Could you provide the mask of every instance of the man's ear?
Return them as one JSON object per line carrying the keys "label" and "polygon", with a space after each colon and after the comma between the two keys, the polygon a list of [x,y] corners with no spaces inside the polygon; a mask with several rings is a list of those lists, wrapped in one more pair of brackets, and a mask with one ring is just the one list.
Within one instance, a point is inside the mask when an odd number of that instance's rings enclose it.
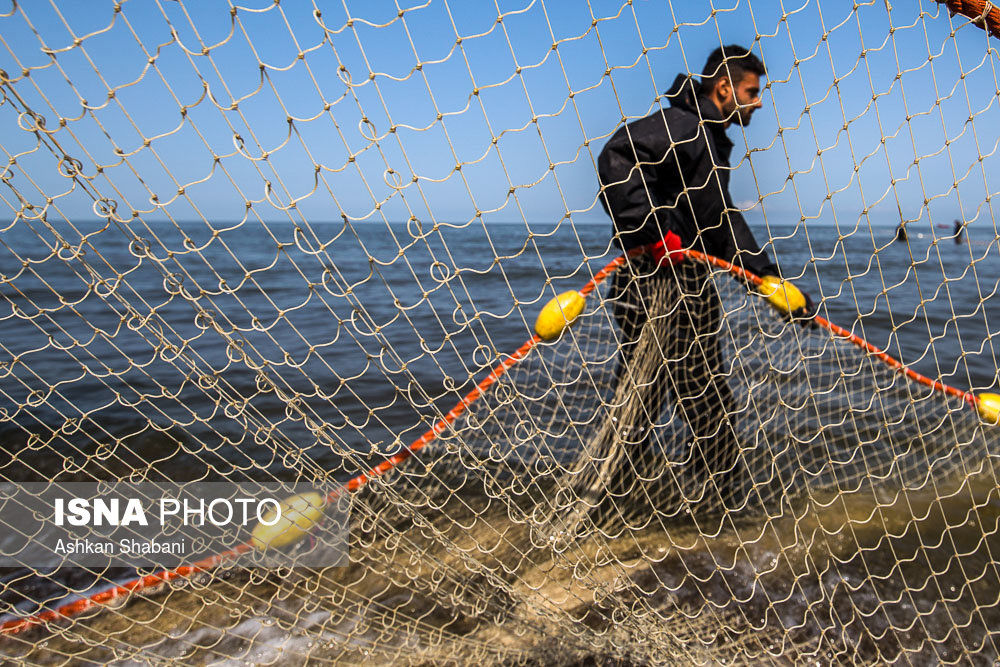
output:
{"label": "man's ear", "polygon": [[718,80],[716,86],[716,93],[720,99],[728,101],[733,98],[734,92],[729,76],[723,75]]}

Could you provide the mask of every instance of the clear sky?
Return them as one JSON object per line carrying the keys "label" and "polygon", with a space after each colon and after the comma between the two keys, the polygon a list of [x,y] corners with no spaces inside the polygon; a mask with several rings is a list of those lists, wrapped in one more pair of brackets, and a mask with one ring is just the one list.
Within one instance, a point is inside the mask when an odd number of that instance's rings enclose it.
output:
{"label": "clear sky", "polygon": [[[241,220],[248,212],[265,220],[364,220],[468,222],[480,212],[488,222],[556,223],[568,213],[575,223],[605,220],[596,198],[595,160],[601,146],[622,122],[654,112],[677,72],[700,72],[708,53],[723,42],[751,45],[770,71],[763,106],[747,129],[735,128],[733,197],[774,224],[808,219],[854,227],[869,208],[877,225],[905,218],[948,222],[959,215],[993,225],[987,195],[998,193],[998,42],[931,0],[879,0],[853,7],[839,0],[723,0],[711,2],[543,0],[386,2],[189,2],[130,0],[117,12],[111,2],[19,3],[11,15],[0,18],[0,66],[9,73],[19,99],[0,107],[3,147],[43,190],[66,191],[53,159],[17,122],[25,105],[46,118],[46,127],[65,152],[79,159],[96,190],[151,220]],[[88,197],[78,191],[58,200],[66,216],[93,217]]]}

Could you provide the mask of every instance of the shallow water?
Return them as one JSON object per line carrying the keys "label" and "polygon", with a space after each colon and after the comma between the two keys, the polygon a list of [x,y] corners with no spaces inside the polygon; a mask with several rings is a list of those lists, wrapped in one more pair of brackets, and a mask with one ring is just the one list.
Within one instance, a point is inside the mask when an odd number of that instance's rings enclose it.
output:
{"label": "shallow water", "polygon": [[[53,665],[65,658],[122,662],[155,656],[198,664],[239,662],[305,664],[310,657],[347,663],[467,661],[560,664],[616,659],[628,664],[677,661],[756,663],[762,661],[933,664],[960,662],[989,665],[996,657],[999,581],[995,560],[1000,504],[993,470],[986,469],[971,478],[939,480],[934,490],[893,494],[872,490],[788,500],[768,521],[736,515],[712,538],[714,518],[696,517],[676,522],[669,530],[626,531],[615,539],[591,538],[561,553],[530,545],[524,526],[507,518],[502,506],[468,492],[460,503],[452,497],[433,523],[457,545],[470,547],[467,553],[436,551],[441,543],[398,518],[395,525],[413,544],[429,550],[425,561],[413,562],[383,531],[355,528],[354,566],[319,571],[297,569],[281,573],[259,573],[238,569],[198,579],[180,588],[147,593],[123,607],[98,614],[47,636],[35,632],[3,643],[4,655]],[[487,587],[482,574],[461,565],[469,555],[499,578]]]}

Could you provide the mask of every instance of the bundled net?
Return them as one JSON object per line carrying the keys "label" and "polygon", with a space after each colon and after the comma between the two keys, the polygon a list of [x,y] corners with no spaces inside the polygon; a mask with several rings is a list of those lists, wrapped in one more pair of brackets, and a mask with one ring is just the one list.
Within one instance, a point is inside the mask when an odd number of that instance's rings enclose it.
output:
{"label": "bundled net", "polygon": [[[997,292],[998,53],[999,11],[988,3],[734,3],[712,8],[675,3],[477,3],[209,4],[166,1],[81,5],[12,2],[0,19],[2,195],[8,216],[0,231],[0,423],[3,483],[114,480],[194,482],[223,480],[307,484],[328,498],[351,499],[347,565],[264,567],[229,556],[151,573],[127,568],[50,568],[12,558],[3,570],[0,655],[29,664],[150,661],[288,663],[695,663],[783,661],[955,663],[996,661],[1000,607],[996,408],[991,296]],[[674,266],[656,267],[646,252],[621,254],[599,203],[595,165],[600,146],[623,124],[670,106],[664,91],[677,72],[695,75],[709,50],[737,40],[752,46],[768,66],[767,105],[752,128],[734,127],[733,189],[760,243],[821,308],[814,322],[784,315],[760,294],[759,278],[696,251]],[[543,305],[559,326],[543,339],[534,330]]]}

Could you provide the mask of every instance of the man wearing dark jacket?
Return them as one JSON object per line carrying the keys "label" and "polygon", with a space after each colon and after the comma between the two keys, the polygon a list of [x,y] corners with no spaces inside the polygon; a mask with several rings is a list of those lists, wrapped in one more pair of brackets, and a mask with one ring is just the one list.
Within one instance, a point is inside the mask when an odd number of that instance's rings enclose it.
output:
{"label": "man wearing dark jacket", "polygon": [[760,78],[766,74],[761,60],[741,46],[732,45],[715,50],[708,59],[700,86],[691,78],[680,74],[667,94],[671,107],[624,126],[614,134],[600,154],[598,163],[601,185],[600,201],[613,221],[615,242],[625,250],[658,242],[672,232],[680,237],[683,247],[694,247],[727,260],[737,260],[743,267],[761,276],[777,269],[759,247],[741,214],[733,206],[728,189],[733,143],[724,131],[734,122],[746,127],[756,109],[760,108]]}
{"label": "man wearing dark jacket", "polygon": [[[721,303],[706,266],[691,259],[678,263],[671,249],[692,248],[726,260],[760,276],[779,276],[779,270],[757,244],[742,215],[734,208],[728,189],[733,143],[724,131],[733,123],[746,127],[761,104],[760,89],[765,70],[761,61],[744,47],[732,45],[714,50],[707,62],[699,85],[689,76],[679,75],[667,95],[671,106],[624,126],[613,135],[599,156],[600,200],[613,222],[614,242],[626,251],[644,245],[651,251],[635,257],[615,275],[610,295],[622,339],[617,377],[620,384],[628,378],[634,387],[628,399],[642,408],[611,408],[622,453],[607,457],[603,463],[617,456],[618,473],[600,472],[580,481],[577,497],[594,506],[599,495],[623,498],[634,485],[610,481],[615,475],[647,479],[669,467],[674,501],[694,512],[694,507],[713,510],[741,508],[748,500],[749,472],[739,456],[739,443],[729,418],[738,411],[726,379],[719,336],[722,330]],[[671,467],[663,464],[664,453],[652,451],[652,434],[669,397],[691,433],[691,445]],[[636,368],[650,361],[633,359],[640,336],[651,321],[656,321],[657,357],[650,371]],[[659,305],[650,296],[659,290]]]}

